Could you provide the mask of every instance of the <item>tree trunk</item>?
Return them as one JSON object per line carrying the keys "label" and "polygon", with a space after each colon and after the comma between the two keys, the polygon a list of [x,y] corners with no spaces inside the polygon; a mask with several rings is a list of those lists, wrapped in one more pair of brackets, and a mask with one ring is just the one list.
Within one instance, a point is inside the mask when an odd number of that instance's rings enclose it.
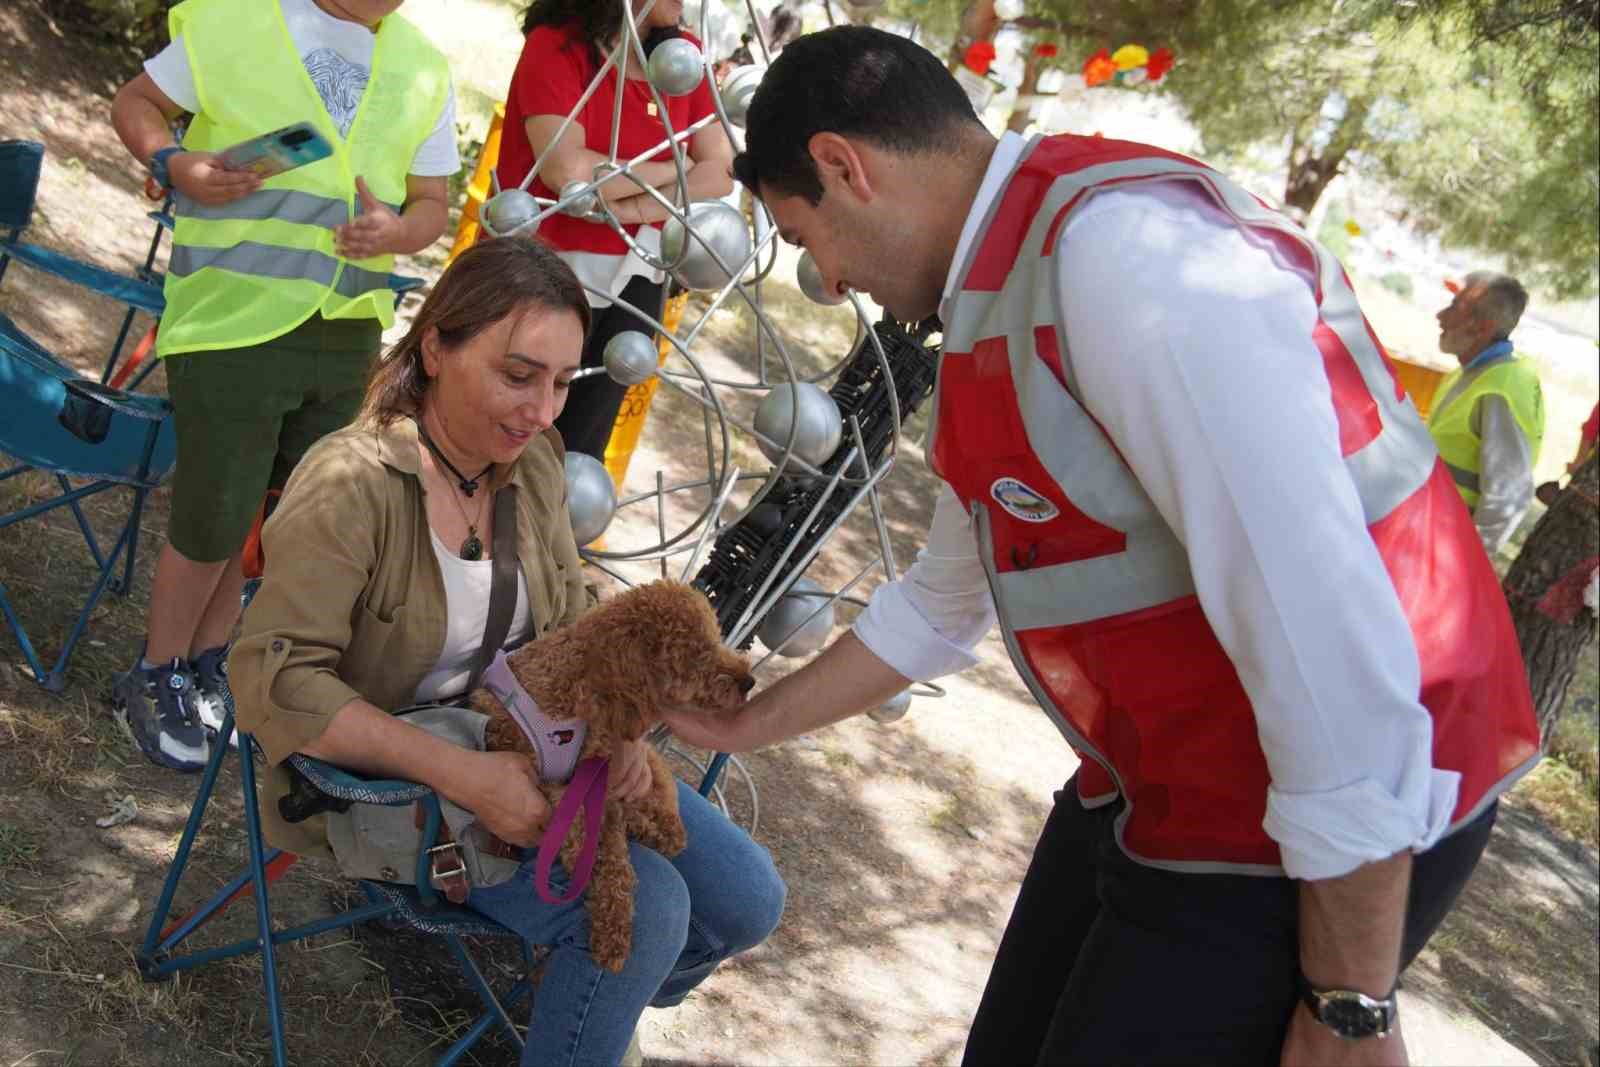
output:
{"label": "tree trunk", "polygon": [[1039,76],[1044,66],[1044,60],[1030,50],[1025,62],[1023,77],[1017,92],[1017,101],[1007,121],[1006,130],[1022,134],[1032,120],[1035,104],[1027,98],[1036,94]]}
{"label": "tree trunk", "polygon": [[[1330,182],[1338,173],[1348,153],[1359,146],[1365,138],[1365,121],[1370,106],[1364,99],[1348,101],[1343,115],[1320,153],[1313,152],[1309,135],[1303,135],[1297,126],[1291,146],[1288,175],[1284,196],[1285,204],[1301,212],[1300,218],[1309,218],[1312,210]],[[1310,124],[1314,129],[1317,119],[1312,119]]]}
{"label": "tree trunk", "polygon": [[1600,453],[1591,452],[1559,497],[1534,528],[1506,576],[1504,586],[1526,666],[1540,726],[1541,743],[1546,746],[1559,716],[1581,650],[1596,634],[1595,615],[1580,605],[1569,621],[1562,621],[1585,585],[1600,549]]}

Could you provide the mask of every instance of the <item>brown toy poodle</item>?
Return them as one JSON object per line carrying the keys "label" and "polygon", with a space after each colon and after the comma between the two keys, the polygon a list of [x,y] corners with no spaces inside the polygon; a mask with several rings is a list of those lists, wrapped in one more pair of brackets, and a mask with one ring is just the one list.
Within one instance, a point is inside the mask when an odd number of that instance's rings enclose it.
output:
{"label": "brown toy poodle", "polygon": [[[597,756],[615,759],[620,743],[639,740],[663,707],[698,706],[721,714],[738,709],[754,682],[746,657],[723,645],[716,617],[704,596],[690,585],[659,580],[618,594],[582,615],[574,624],[521,647],[506,657],[513,676],[544,712],[555,719],[583,719],[588,728],[578,761]],[[647,753],[652,785],[646,797],[626,804],[608,795],[592,877],[584,893],[591,923],[591,952],[597,963],[617,973],[630,952],[635,876],[626,847],[630,838],[668,857],[681,853],[688,840],[678,809],[675,779],[654,747]],[[491,717],[486,730],[487,749],[522,751],[538,766],[540,756],[499,701],[486,687],[473,693],[472,706]],[[560,855],[561,866],[571,872],[582,843],[584,814],[573,820]],[[542,782],[541,789],[554,811],[568,785]]]}

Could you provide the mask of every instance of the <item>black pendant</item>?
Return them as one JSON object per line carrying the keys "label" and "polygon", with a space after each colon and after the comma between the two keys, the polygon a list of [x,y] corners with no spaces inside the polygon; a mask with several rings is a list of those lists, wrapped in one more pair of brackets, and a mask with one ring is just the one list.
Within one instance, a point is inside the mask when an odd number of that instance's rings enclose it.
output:
{"label": "black pendant", "polygon": [[482,559],[483,545],[475,532],[470,532],[468,537],[462,543],[459,554],[465,561],[476,561]]}

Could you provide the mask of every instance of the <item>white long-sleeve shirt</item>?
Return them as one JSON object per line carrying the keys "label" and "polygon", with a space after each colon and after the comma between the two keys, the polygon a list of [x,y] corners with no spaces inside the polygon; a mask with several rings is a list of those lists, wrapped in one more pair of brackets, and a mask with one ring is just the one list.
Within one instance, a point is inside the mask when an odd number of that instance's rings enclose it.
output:
{"label": "white long-sleeve shirt", "polygon": [[[1469,417],[1473,431],[1480,437],[1479,476],[1479,497],[1472,510],[1474,523],[1486,551],[1492,560],[1519,526],[1534,498],[1533,460],[1528,440],[1503,395],[1491,393],[1479,397]],[[1442,411],[1486,370],[1513,357],[1509,351],[1503,356],[1489,358],[1483,362],[1471,361],[1449,393],[1436,399],[1435,411]]]}
{"label": "white long-sleeve shirt", "polygon": [[[1460,776],[1431,766],[1432,722],[1421,702],[1419,654],[1391,581],[1366,527],[1358,494],[1341,457],[1336,419],[1321,355],[1310,339],[1317,314],[1309,279],[1253,242],[1199,191],[1184,183],[1166,182],[1097,194],[1064,226],[1055,256],[1078,401],[1100,422],[1188,553],[1199,602],[1250,698],[1271,777],[1264,829],[1279,844],[1286,872],[1296,878],[1329,878],[1403,850],[1427,848],[1448,829]],[[973,648],[994,624],[994,611],[969,518],[946,485],[938,501],[925,548],[901,580],[879,587],[853,629],[870,650],[906,676],[926,680],[971,666]],[[970,213],[945,291],[946,302],[979,223],[1024,146],[1019,136],[1001,140]]]}

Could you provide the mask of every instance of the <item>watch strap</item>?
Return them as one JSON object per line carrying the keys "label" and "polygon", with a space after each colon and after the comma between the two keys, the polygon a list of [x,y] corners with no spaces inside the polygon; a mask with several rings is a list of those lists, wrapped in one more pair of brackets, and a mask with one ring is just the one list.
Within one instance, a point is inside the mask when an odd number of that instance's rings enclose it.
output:
{"label": "watch strap", "polygon": [[1297,972],[1297,981],[1301,999],[1316,1020],[1342,1037],[1354,1040],[1374,1037],[1385,1038],[1393,1031],[1398,1015],[1396,994],[1398,984],[1383,998],[1374,998],[1358,991],[1313,986],[1305,976]]}
{"label": "watch strap", "polygon": [[182,147],[175,145],[170,145],[157,150],[150,158],[148,169],[152,177],[164,188],[172,188],[168,166],[171,157],[183,151]]}

